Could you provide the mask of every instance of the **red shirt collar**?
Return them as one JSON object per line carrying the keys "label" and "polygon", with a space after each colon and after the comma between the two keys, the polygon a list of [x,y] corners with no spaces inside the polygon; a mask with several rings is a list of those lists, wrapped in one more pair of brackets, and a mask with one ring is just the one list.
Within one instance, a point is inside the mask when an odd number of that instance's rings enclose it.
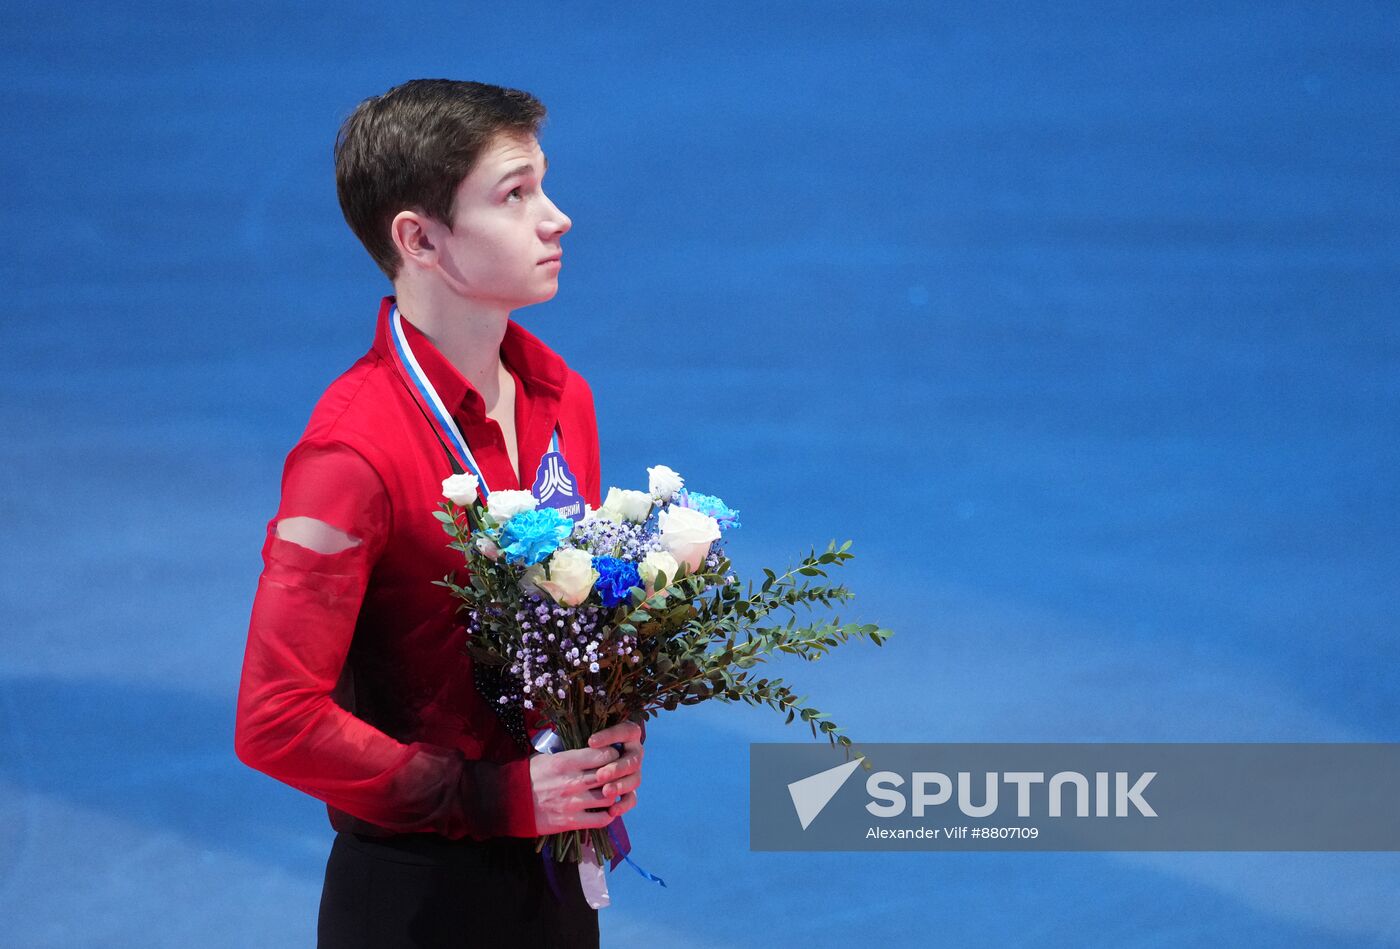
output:
{"label": "red shirt collar", "polygon": [[[556,419],[568,372],[567,363],[541,341],[512,320],[508,320],[500,351],[502,360],[526,391],[532,420],[547,416],[551,430]],[[415,357],[445,405],[454,413],[478,421],[486,418],[484,401],[479,392],[407,317],[402,318],[404,330]],[[390,314],[396,297],[386,295],[381,302],[375,335],[374,348],[390,365],[396,365]]]}

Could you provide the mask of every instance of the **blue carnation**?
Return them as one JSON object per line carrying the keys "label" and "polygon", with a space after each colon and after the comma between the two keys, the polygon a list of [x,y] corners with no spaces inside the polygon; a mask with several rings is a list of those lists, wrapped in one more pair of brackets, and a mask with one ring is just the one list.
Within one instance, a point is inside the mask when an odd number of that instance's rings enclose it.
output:
{"label": "blue carnation", "polygon": [[643,586],[636,563],[631,561],[609,556],[595,556],[592,561],[594,569],[600,574],[594,585],[604,605],[611,608],[628,599],[630,588]]}
{"label": "blue carnation", "polygon": [[730,508],[718,497],[710,495],[686,491],[682,493],[680,500],[681,505],[698,511],[714,518],[722,530],[741,527],[738,511]]}
{"label": "blue carnation", "polygon": [[513,516],[501,530],[499,545],[508,562],[515,564],[534,565],[549,557],[572,532],[573,522],[553,507],[519,512]]}

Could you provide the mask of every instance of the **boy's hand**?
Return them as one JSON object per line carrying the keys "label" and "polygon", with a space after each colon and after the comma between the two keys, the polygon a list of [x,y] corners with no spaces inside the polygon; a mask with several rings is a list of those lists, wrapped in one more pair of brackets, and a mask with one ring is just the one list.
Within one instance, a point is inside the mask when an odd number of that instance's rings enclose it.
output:
{"label": "boy's hand", "polygon": [[[635,806],[643,751],[640,741],[641,726],[628,721],[591,735],[588,748],[532,756],[530,764],[537,832],[542,835],[575,829],[606,827],[614,818]],[[614,741],[623,745],[621,751],[613,746]]]}
{"label": "boy's hand", "polygon": [[608,813],[614,818],[636,805],[636,790],[641,782],[641,771],[644,749],[641,743],[642,727],[637,723],[628,720],[593,734],[589,739],[590,748],[620,746],[618,759],[598,770],[598,780],[605,782],[601,788],[602,795],[609,801],[621,797],[609,806]]}

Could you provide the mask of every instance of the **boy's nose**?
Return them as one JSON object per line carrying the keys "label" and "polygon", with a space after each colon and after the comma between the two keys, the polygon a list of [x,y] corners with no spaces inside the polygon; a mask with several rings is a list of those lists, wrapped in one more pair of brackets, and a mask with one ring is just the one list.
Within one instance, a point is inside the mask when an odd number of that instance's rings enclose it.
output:
{"label": "boy's nose", "polygon": [[550,228],[553,233],[562,234],[568,231],[572,225],[571,219],[551,200],[547,199],[548,203],[553,213],[547,217],[545,222]]}

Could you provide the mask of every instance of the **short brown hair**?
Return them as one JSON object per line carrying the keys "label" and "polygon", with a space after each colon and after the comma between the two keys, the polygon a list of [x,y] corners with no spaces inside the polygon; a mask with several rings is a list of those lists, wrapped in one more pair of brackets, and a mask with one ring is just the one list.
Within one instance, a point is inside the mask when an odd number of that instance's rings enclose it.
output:
{"label": "short brown hair", "polygon": [[334,147],[337,193],[346,221],[383,272],[394,281],[402,262],[389,234],[389,224],[400,211],[413,208],[451,227],[455,191],[498,132],[537,136],[547,112],[543,104],[527,92],[477,82],[440,79],[411,80],[360,103],[341,126]]}

